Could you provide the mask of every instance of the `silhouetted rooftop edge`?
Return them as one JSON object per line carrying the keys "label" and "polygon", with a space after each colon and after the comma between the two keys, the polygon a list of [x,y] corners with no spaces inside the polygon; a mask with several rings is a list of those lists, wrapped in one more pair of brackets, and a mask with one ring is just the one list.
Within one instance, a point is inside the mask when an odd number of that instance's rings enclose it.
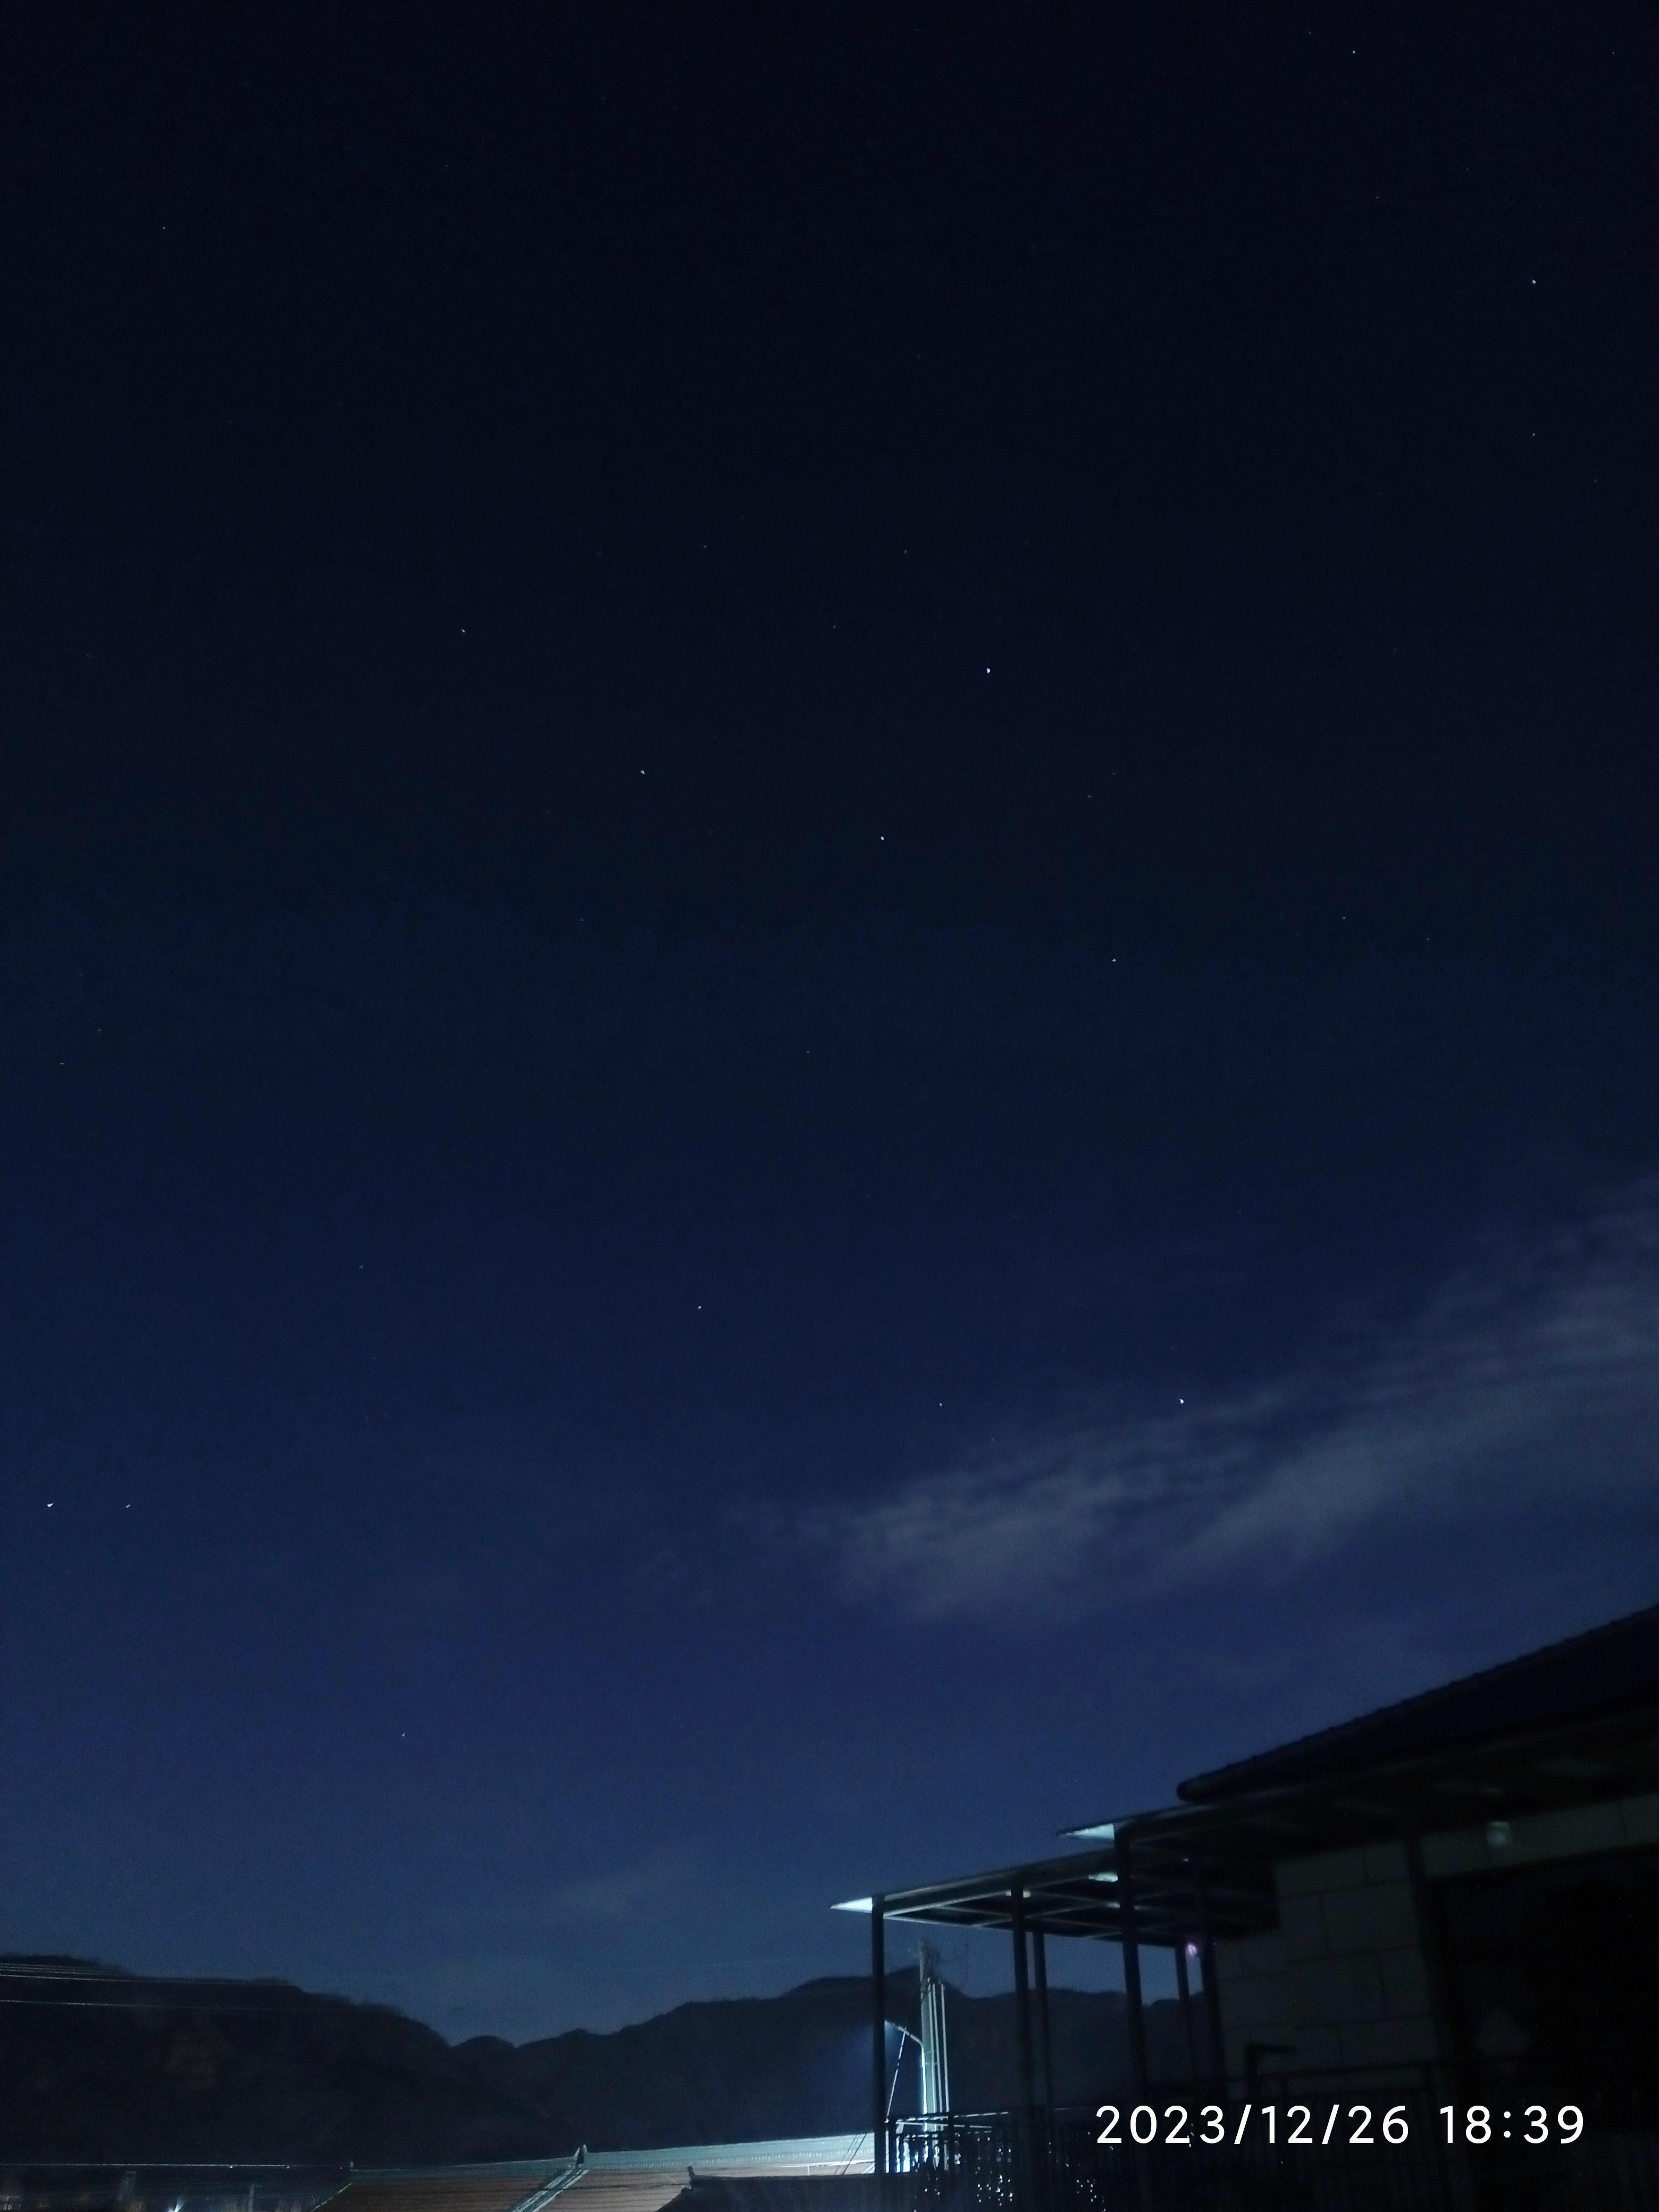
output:
{"label": "silhouetted rooftop edge", "polygon": [[1626,1705],[1659,1698],[1659,1606],[1653,1606],[1382,1708],[1188,1779],[1177,1785],[1181,1800],[1199,1806],[1260,1790],[1291,1785],[1502,1735],[1615,1712]]}

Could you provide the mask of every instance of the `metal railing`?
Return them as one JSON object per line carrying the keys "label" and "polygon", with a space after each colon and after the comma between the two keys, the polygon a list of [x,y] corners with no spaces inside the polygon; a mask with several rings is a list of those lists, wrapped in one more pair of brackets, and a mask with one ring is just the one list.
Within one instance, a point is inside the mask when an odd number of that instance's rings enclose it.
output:
{"label": "metal railing", "polygon": [[[1659,2127],[1626,2096],[1555,2099],[1544,2142],[1527,2142],[1525,2124],[1502,2136],[1502,2103],[1491,2104],[1487,2141],[1468,2141],[1468,2114],[1476,2098],[1454,2099],[1420,2069],[1413,2079],[1302,2075],[1232,2085],[1224,2100],[1181,2088],[1117,2107],[1115,2124],[1085,2109],[953,2115],[890,2123],[888,2154],[890,2188],[909,2212],[1659,2212]],[[1570,2142],[1553,2116],[1569,2103],[1585,2112],[1583,2130]],[[1454,2105],[1454,2141],[1441,2108]]]}

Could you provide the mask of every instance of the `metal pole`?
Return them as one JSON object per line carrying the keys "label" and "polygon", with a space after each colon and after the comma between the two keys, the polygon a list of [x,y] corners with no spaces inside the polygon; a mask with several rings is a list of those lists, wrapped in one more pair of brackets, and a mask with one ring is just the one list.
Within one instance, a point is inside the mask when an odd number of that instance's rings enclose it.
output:
{"label": "metal pole", "polygon": [[1227,2081],[1226,2057],[1215,1955],[1215,1949],[1207,1888],[1201,1861],[1194,1861],[1194,1888],[1200,1921],[1200,1966],[1206,2023],[1209,2033],[1211,2069],[1217,2086],[1224,2099]]}
{"label": "metal pole", "polygon": [[1036,2103],[1026,1938],[1025,1900],[1023,1888],[1016,1887],[1012,1898],[1012,1919],[1020,2086],[1023,2106],[1029,2111]]}
{"label": "metal pole", "polygon": [[1147,2085],[1147,2061],[1139,1945],[1132,1866],[1128,1844],[1120,1832],[1118,1841],[1119,1878],[1117,1888],[1121,1916],[1121,1943],[1125,1983],[1126,2003],[1133,2088],[1137,2102],[1145,2099]]}
{"label": "metal pole", "polygon": [[1024,1885],[1017,1882],[1012,1893],[1011,1908],[1021,2104],[1019,2132],[1022,2205],[1041,2203],[1036,2154],[1036,2104],[1027,1952],[1027,1929]]}
{"label": "metal pole", "polygon": [[1175,1947],[1175,1956],[1176,1984],[1188,2059],[1188,2079],[1197,2080],[1199,2073],[1195,2032],[1187,1953],[1187,1942],[1183,1937]]}
{"label": "metal pole", "polygon": [[1032,1932],[1032,1947],[1036,1993],[1042,2045],[1044,2102],[1051,2112],[1054,2105],[1051,2023],[1046,1961],[1046,1939],[1044,1931],[1039,1927]]}
{"label": "metal pole", "polygon": [[884,1898],[878,1895],[872,1901],[872,2173],[880,2177],[887,2172],[887,2074],[885,2062],[886,2014],[885,2010]]}

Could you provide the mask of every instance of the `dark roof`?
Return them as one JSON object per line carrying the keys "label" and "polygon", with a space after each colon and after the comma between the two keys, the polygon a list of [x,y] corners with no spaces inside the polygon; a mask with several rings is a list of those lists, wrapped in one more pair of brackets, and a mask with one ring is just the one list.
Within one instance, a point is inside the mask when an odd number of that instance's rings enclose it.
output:
{"label": "dark roof", "polygon": [[1177,1793],[1188,1804],[1206,1805],[1254,1791],[1293,1786],[1502,1737],[1659,1704],[1659,1605],[1368,1714],[1183,1782]]}
{"label": "dark roof", "polygon": [[[1125,1893],[1132,1893],[1134,1928],[1142,1942],[1178,1943],[1208,1922],[1214,1934],[1237,1936],[1275,1925],[1273,1865],[1289,1856],[1398,1838],[1407,1820],[1421,1832],[1659,1790],[1659,1606],[1181,1784],[1179,1803],[1066,1832],[1096,1848],[1063,1857],[881,1893],[886,1917],[987,1928],[1012,1926],[1018,1897],[1026,1926],[1049,1933],[1121,1940],[1129,1928]],[[839,1909],[871,1911],[868,1898]]]}

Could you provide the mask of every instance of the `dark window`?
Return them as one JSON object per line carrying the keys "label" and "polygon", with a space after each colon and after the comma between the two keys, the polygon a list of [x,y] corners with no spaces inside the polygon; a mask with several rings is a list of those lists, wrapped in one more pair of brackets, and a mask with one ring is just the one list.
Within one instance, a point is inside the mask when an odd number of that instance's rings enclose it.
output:
{"label": "dark window", "polygon": [[1659,1851],[1643,1851],[1476,1875],[1437,1885],[1462,2029],[1469,2052],[1485,2070],[1515,2080],[1569,2084],[1624,2081],[1659,2087]]}

